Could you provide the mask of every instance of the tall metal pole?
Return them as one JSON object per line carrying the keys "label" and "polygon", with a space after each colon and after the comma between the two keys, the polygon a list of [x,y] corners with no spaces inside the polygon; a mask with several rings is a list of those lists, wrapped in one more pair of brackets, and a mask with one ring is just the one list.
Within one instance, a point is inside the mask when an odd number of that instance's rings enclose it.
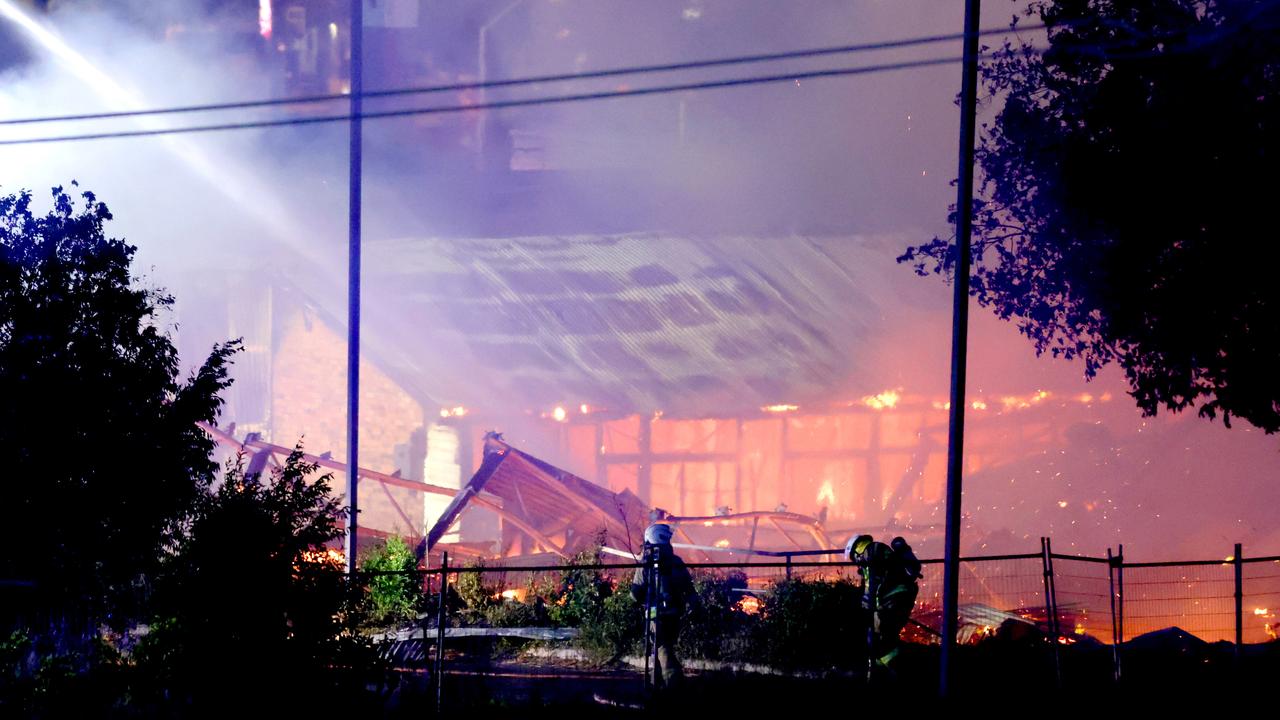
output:
{"label": "tall metal pole", "polygon": [[346,566],[348,574],[355,575],[357,558],[359,443],[359,401],[361,240],[362,160],[362,82],[363,0],[351,0],[351,40],[350,81],[351,107],[349,159],[349,229],[348,308],[347,466],[346,497],[349,505],[348,532],[345,539]]}
{"label": "tall metal pole", "polygon": [[975,128],[980,0],[966,0],[957,193],[951,381],[948,456],[942,631],[941,645],[940,694],[945,698],[951,694],[954,666],[955,643],[958,626],[958,597],[965,403],[965,385],[967,361],[967,335],[970,274],[970,242],[972,211]]}

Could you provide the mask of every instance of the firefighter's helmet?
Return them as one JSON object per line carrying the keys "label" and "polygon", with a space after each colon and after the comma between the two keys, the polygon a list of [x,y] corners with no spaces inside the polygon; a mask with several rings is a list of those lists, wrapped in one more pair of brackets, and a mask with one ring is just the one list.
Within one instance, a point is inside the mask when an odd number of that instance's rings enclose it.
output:
{"label": "firefighter's helmet", "polygon": [[653,545],[665,545],[670,543],[672,536],[672,531],[669,525],[662,523],[656,523],[651,525],[645,530],[644,537],[644,542]]}
{"label": "firefighter's helmet", "polygon": [[852,562],[863,554],[873,541],[873,536],[866,534],[852,535],[846,544],[844,555],[847,561]]}

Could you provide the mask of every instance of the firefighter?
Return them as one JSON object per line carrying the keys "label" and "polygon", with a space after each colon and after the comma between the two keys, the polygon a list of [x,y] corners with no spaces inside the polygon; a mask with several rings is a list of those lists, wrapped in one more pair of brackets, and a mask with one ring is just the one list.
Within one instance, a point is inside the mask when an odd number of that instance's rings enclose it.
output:
{"label": "firefighter", "polygon": [[653,688],[659,690],[671,688],[682,679],[682,668],[675,651],[682,616],[687,602],[694,597],[693,583],[688,570],[681,558],[674,554],[670,543],[673,532],[668,524],[656,523],[646,529],[644,535],[644,565],[636,569],[631,586],[632,596],[646,607],[649,641],[655,660],[649,676]]}
{"label": "firefighter", "polygon": [[921,564],[903,538],[897,537],[886,545],[865,534],[852,536],[845,547],[846,560],[858,565],[862,583],[862,607],[868,617],[869,666],[884,669],[892,675],[891,664],[898,655],[900,642],[899,636],[909,619],[918,593],[918,581],[921,576]]}

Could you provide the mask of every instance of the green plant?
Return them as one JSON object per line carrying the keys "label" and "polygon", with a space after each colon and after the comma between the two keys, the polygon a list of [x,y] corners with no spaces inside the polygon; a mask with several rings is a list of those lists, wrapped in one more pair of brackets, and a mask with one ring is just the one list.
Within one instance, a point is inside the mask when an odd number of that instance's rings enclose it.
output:
{"label": "green plant", "polygon": [[55,717],[75,714],[104,715],[127,701],[131,666],[118,650],[100,634],[96,635],[79,650],[66,651],[58,649],[59,643],[41,635],[38,639],[25,629],[17,629],[0,642],[0,716],[17,715],[40,717]]}
{"label": "green plant", "polygon": [[602,533],[593,545],[569,558],[561,575],[558,586],[553,592],[549,608],[551,619],[558,624],[571,627],[578,627],[599,618],[604,609],[604,601],[614,593],[612,583],[597,570],[580,567],[601,564],[603,557],[602,547],[605,539]]}
{"label": "green plant", "polygon": [[762,660],[781,667],[823,669],[835,667],[856,667],[865,650],[865,627],[860,614],[861,589],[850,580],[842,579],[833,581],[792,579],[777,582],[763,600],[760,620],[754,641]]}
{"label": "green plant", "polygon": [[689,603],[680,634],[678,650],[681,655],[712,660],[739,661],[752,659],[751,641],[760,617],[745,613],[738,607],[743,595],[741,590],[747,587],[746,576],[740,572],[721,573],[706,572],[696,575],[694,585],[697,600]]}
{"label": "green plant", "polygon": [[643,634],[642,612],[640,606],[631,596],[629,592],[615,592],[603,599],[598,613],[589,616],[579,627],[577,645],[592,660],[598,662],[612,661],[624,655],[639,652]]}
{"label": "green plant", "polygon": [[550,618],[546,604],[536,597],[527,602],[511,599],[504,599],[492,605],[483,613],[488,626],[509,628],[516,627],[538,627],[550,625]]}
{"label": "green plant", "polygon": [[417,561],[414,551],[403,538],[393,536],[365,551],[359,569],[370,573],[365,582],[367,616],[365,620],[369,625],[380,626],[399,624],[416,619],[417,615],[425,608],[425,597],[422,590],[421,577],[417,572]]}
{"label": "green plant", "polygon": [[456,582],[450,587],[461,603],[462,607],[456,610],[466,624],[471,624],[482,620],[486,612],[500,600],[500,589],[497,585],[486,583],[485,563],[483,559],[478,559],[463,566],[470,571],[458,572]]}

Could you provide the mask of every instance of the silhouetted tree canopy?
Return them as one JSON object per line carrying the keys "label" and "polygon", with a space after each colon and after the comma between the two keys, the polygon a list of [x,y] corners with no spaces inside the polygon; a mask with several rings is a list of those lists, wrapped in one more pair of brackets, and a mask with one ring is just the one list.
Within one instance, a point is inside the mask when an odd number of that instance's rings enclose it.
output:
{"label": "silhouetted tree canopy", "polygon": [[[1124,370],[1137,405],[1147,414],[1198,406],[1201,416],[1241,417],[1270,433],[1280,430],[1280,286],[1272,277],[1280,264],[1280,245],[1273,221],[1280,188],[1276,167],[1280,136],[1280,3],[1250,0],[1058,0],[1033,2],[1027,13],[1049,25],[1047,50],[1039,53],[1008,43],[983,65],[983,83],[998,111],[992,124],[983,124],[978,156],[980,198],[975,203],[973,295],[1004,319],[1012,319],[1040,352],[1082,360],[1088,378],[1112,361]],[[938,238],[908,250],[898,261],[913,263],[919,274],[951,272],[951,241]]]}
{"label": "silhouetted tree canopy", "polygon": [[[343,680],[362,679],[379,668],[372,641],[351,631],[358,621],[357,591],[347,585],[342,560],[326,550],[326,544],[342,536],[346,510],[331,496],[331,474],[316,475],[317,465],[305,461],[300,445],[268,476],[244,475],[243,456],[229,466],[220,485],[197,501],[189,522],[169,554],[152,600],[157,617],[140,653],[142,668],[180,704],[193,703],[198,707],[229,702],[251,704],[291,697],[296,704],[306,696],[333,698]],[[234,698],[223,697],[234,685]],[[341,668],[349,668],[355,674],[336,672]]]}
{"label": "silhouetted tree canopy", "polygon": [[0,557],[0,577],[37,580],[43,592],[63,603],[109,612],[120,605],[157,566],[164,545],[206,491],[218,468],[210,456],[213,441],[194,423],[215,421],[222,403],[218,393],[228,385],[227,364],[237,344],[218,345],[196,373],[181,382],[178,355],[160,320],[174,299],[160,291],[142,287],[130,269],[136,248],[104,233],[110,210],[90,192],[82,192],[80,207],[63,188],[53,188],[53,209],[43,216],[32,213],[29,191],[0,197],[0,413],[0,458],[4,458],[5,533],[16,540]]}

